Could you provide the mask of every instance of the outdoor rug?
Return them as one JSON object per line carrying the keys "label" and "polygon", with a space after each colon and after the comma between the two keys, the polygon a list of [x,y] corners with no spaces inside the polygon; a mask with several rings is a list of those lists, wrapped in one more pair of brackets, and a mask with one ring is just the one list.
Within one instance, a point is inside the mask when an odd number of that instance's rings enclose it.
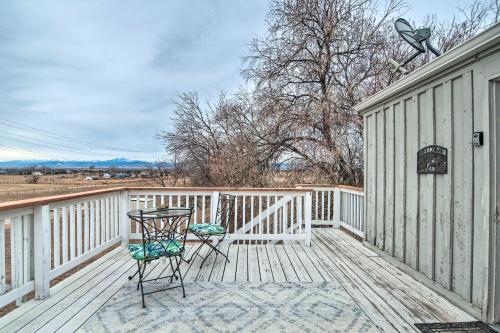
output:
{"label": "outdoor rug", "polygon": [[146,295],[146,308],[142,309],[140,292],[136,290],[136,283],[129,282],[79,329],[83,332],[214,332],[379,332],[374,325],[339,284],[331,282],[327,283],[220,283],[209,282],[186,284],[186,298],[183,300],[181,290],[177,289]]}

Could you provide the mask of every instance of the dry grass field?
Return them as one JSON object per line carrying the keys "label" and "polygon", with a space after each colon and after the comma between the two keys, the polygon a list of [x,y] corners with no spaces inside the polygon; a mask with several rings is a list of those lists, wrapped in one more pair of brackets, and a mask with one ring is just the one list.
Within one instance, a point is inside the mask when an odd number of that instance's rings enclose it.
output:
{"label": "dry grass field", "polygon": [[0,175],[0,202],[41,197],[51,195],[71,193],[82,191],[106,188],[125,185],[130,185],[139,186],[148,185],[147,181],[141,178],[116,179],[94,180],[90,181],[84,179],[85,175],[75,174],[69,174],[67,175],[47,175],[41,176],[37,184],[31,184],[27,183],[26,177],[21,175]]}

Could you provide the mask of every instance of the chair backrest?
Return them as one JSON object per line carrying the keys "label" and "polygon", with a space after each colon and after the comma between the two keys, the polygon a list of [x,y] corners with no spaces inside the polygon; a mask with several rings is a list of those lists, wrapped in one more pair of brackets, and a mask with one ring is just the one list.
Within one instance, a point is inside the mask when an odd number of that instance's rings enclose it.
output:
{"label": "chair backrest", "polygon": [[160,246],[171,241],[178,241],[181,245],[181,252],[183,252],[185,247],[185,243],[187,236],[187,229],[186,227],[190,221],[192,213],[192,208],[159,208],[154,211],[146,211],[140,210],[139,213],[140,219],[135,220],[140,223],[142,231],[142,238],[143,244],[157,242]]}
{"label": "chair backrest", "polygon": [[215,224],[218,224],[222,226],[227,230],[229,225],[231,221],[234,221],[234,211],[235,201],[236,197],[233,195],[220,193],[219,198],[217,209],[217,212],[215,220]]}

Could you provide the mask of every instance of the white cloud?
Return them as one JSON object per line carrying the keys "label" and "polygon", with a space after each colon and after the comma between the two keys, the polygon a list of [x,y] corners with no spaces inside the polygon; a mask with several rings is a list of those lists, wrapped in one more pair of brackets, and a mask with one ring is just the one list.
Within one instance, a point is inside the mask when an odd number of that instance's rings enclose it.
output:
{"label": "white cloud", "polygon": [[[4,19],[0,26],[0,116],[23,124],[102,145],[115,146],[137,151],[152,158],[162,152],[163,146],[154,137],[155,132],[170,129],[173,112],[172,101],[179,92],[198,90],[205,98],[212,98],[222,90],[236,91],[240,83],[241,57],[247,53],[247,42],[265,32],[266,1],[150,1],[144,2],[98,1],[73,2],[63,1],[36,1],[24,2],[11,0],[0,3],[0,12]],[[4,140],[0,143],[46,152],[57,151]],[[7,159],[12,155],[0,149],[0,159]],[[64,152],[78,158],[93,158],[97,157]],[[131,157],[135,154],[116,154]],[[0,124],[0,131],[8,128]]]}

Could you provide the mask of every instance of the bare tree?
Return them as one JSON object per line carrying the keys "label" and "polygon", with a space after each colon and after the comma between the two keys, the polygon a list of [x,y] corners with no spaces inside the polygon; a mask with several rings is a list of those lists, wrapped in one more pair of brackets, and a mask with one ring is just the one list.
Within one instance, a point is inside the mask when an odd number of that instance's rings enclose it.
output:
{"label": "bare tree", "polygon": [[[270,144],[285,148],[284,154],[295,158],[306,167],[313,167],[332,181],[356,185],[362,185],[362,120],[353,110],[354,105],[399,79],[401,75],[392,71],[387,58],[405,59],[415,51],[398,37],[393,26],[393,19],[406,4],[397,0],[389,0],[382,11],[377,10],[377,2],[373,0],[274,0],[270,11],[268,32],[264,39],[253,41],[244,74],[256,83],[254,100],[258,103],[259,113],[268,119],[268,128],[261,137]],[[493,6],[478,0],[465,7],[449,22],[438,22],[436,17],[428,17],[422,25],[433,27],[433,35],[439,48],[445,52],[473,36],[488,25]],[[433,55],[425,55],[410,64],[409,71],[413,70],[432,60]]]}
{"label": "bare tree", "polygon": [[[415,51],[394,32],[393,19],[405,5],[401,0],[389,0],[381,10],[377,0],[273,0],[268,17],[268,31],[264,38],[252,41],[249,56],[245,58],[244,76],[253,84],[230,98],[223,93],[215,103],[200,104],[196,93],[181,94],[177,101],[174,130],[162,134],[168,153],[177,156],[183,161],[194,185],[260,186],[266,184],[273,184],[285,174],[289,180],[305,179],[298,170],[314,181],[327,181],[361,186],[363,181],[362,142],[362,120],[354,111],[354,105],[399,79],[401,75],[392,71],[388,58],[402,61]],[[425,21],[414,26],[430,26],[433,30],[433,40],[442,51],[446,52],[476,34],[493,20],[498,20],[500,0],[484,3],[477,0],[464,8],[449,22],[438,21],[436,17],[427,17]],[[424,55],[409,64],[407,69],[411,71],[433,60],[434,55]],[[277,172],[276,163],[285,163],[295,171]]]}
{"label": "bare tree", "polygon": [[377,2],[373,0],[340,1],[336,0],[278,0],[273,2],[269,16],[268,33],[264,39],[253,41],[249,55],[246,59],[248,66],[243,74],[257,83],[256,99],[262,101],[261,112],[268,115],[274,136],[269,143],[285,147],[288,153],[307,164],[315,167],[335,182],[358,184],[362,183],[362,122],[352,108],[364,95],[365,83],[378,73],[381,60],[376,54],[386,46],[384,36],[381,32],[390,22],[391,17],[402,5],[402,1],[390,0],[382,12],[378,11]]}
{"label": "bare tree", "polygon": [[165,157],[153,163],[147,163],[145,167],[146,167],[146,182],[151,185],[165,187],[170,186],[174,187],[178,185],[180,181],[185,179],[186,175],[185,166],[184,162],[180,161],[175,156],[172,161],[168,161]]}
{"label": "bare tree", "polygon": [[195,93],[179,95],[176,112],[174,130],[161,135],[165,140],[168,154],[177,156],[185,162],[187,170],[194,185],[224,185],[231,186],[248,185],[257,186],[262,185],[262,181],[266,171],[271,167],[273,156],[270,151],[266,151],[267,146],[261,144],[254,132],[255,128],[248,127],[256,123],[247,119],[251,105],[241,96],[231,99],[222,94],[215,104],[207,103],[204,107],[200,104]]}

